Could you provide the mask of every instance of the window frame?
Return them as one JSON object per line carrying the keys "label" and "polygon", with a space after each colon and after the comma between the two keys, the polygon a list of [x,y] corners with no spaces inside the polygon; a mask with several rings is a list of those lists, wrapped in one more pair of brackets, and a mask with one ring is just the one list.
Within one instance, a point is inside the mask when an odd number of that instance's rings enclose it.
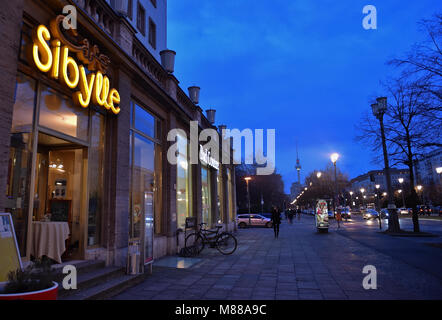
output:
{"label": "window frame", "polygon": [[139,0],[137,3],[137,17],[136,24],[137,28],[144,37],[146,33],[146,11],[145,9],[140,2]]}
{"label": "window frame", "polygon": [[156,51],[157,43],[156,38],[157,30],[155,22],[153,21],[151,17],[149,17],[149,28],[148,37],[148,41],[152,48],[154,48]]}

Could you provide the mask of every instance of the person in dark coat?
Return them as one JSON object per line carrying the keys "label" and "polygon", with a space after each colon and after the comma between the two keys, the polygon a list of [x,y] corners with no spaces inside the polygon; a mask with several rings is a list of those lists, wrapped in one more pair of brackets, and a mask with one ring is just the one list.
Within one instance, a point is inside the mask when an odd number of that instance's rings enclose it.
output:
{"label": "person in dark coat", "polygon": [[295,214],[294,209],[288,209],[288,219],[290,224],[294,223],[293,222],[293,219]]}
{"label": "person in dark coat", "polygon": [[275,239],[279,237],[279,228],[281,221],[280,212],[276,206],[273,206],[272,211],[272,216],[271,218],[273,226],[275,237]]}

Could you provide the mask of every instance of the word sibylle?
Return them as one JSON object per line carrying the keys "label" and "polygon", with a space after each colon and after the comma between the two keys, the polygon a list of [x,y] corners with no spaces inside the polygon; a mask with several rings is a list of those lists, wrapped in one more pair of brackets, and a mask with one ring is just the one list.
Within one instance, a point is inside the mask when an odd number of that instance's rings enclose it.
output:
{"label": "word sibylle", "polygon": [[62,44],[60,40],[56,38],[51,41],[49,47],[48,43],[51,39],[51,34],[48,28],[44,25],[40,25],[33,31],[33,40],[32,55],[34,63],[39,70],[46,73],[49,72],[49,76],[54,79],[58,79],[62,83],[73,89],[80,88],[73,95],[74,102],[84,108],[88,107],[91,101],[95,104],[102,106],[116,114],[120,113],[120,108],[116,105],[120,103],[120,96],[116,89],[110,89],[110,79],[100,71],[93,73],[86,74],[86,68],[82,65],[79,66],[75,60],[69,54],[69,47]]}

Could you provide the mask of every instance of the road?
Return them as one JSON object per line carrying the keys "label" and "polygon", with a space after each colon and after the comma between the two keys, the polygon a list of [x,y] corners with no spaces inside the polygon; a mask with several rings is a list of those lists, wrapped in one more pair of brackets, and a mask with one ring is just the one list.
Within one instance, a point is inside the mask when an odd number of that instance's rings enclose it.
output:
{"label": "road", "polygon": [[[315,229],[313,216],[302,215],[301,221],[295,220],[292,225],[283,219],[279,239],[274,239],[272,229],[258,228],[240,229],[237,234],[240,246],[233,255],[223,256],[214,249],[205,249],[198,259],[185,259],[177,261],[179,265],[186,268],[176,268],[177,259],[170,257],[158,260],[154,265],[154,273],[142,283],[118,295],[113,299],[246,299],[291,299],[442,299],[442,249],[436,245],[442,242],[440,237],[424,238],[415,238],[393,237],[380,233],[377,222],[364,220],[360,217],[355,217],[338,228],[336,222],[332,219],[329,234],[318,234]],[[362,285],[363,279],[366,275],[361,272],[365,265],[372,265],[376,267],[377,275],[377,289],[365,290]],[[442,235],[442,221],[423,221],[421,222],[422,230]],[[412,228],[410,219],[400,219],[403,229]]]}

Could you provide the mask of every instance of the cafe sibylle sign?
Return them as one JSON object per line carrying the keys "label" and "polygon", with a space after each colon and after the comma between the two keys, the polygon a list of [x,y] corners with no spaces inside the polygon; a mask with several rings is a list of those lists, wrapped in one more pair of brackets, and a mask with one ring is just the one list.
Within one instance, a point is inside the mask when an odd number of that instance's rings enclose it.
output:
{"label": "cafe sibylle sign", "polygon": [[[56,79],[71,89],[77,89],[73,95],[73,99],[76,104],[86,109],[91,102],[100,106],[102,106],[116,114],[120,112],[118,105],[120,102],[120,95],[115,88],[110,89],[110,80],[105,74],[110,61],[108,57],[100,53],[96,45],[91,45],[88,39],[83,39],[79,44],[71,42],[63,33],[61,29],[60,24],[63,20],[65,16],[61,15],[51,21],[49,29],[43,25],[37,26],[33,31],[32,40],[33,38],[32,55],[33,61],[38,69],[43,72],[48,73],[51,78]],[[78,60],[85,64],[90,72],[88,75],[83,64],[79,65],[74,58],[68,54],[75,53]],[[77,35],[75,30],[68,30],[75,36]]]}
{"label": "cafe sibylle sign", "polygon": [[199,155],[200,161],[204,164],[206,164],[216,169],[217,170],[219,170],[219,161],[218,161],[213,157],[212,156],[210,150],[205,149],[201,144],[200,146],[200,150]]}

